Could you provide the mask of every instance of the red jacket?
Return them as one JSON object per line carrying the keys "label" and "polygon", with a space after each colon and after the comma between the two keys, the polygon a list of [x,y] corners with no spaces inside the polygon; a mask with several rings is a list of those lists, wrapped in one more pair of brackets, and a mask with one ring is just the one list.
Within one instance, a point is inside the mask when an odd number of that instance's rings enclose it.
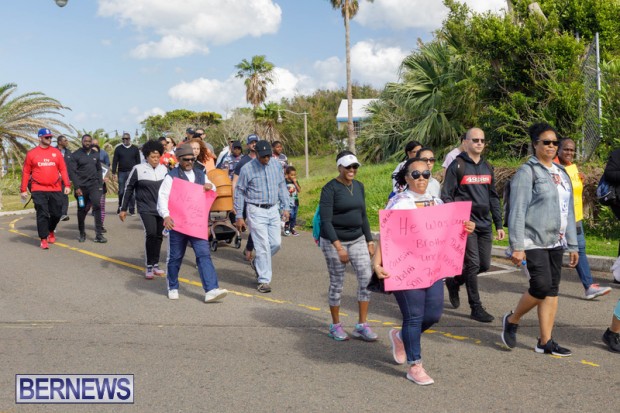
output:
{"label": "red jacket", "polygon": [[67,188],[70,186],[70,182],[65,161],[60,151],[56,148],[51,147],[45,148],[38,146],[29,151],[26,156],[23,167],[22,176],[22,180],[20,188],[20,192],[26,192],[29,180],[32,180],[31,188],[31,192],[37,191],[56,192],[62,190],[61,183],[61,179]]}

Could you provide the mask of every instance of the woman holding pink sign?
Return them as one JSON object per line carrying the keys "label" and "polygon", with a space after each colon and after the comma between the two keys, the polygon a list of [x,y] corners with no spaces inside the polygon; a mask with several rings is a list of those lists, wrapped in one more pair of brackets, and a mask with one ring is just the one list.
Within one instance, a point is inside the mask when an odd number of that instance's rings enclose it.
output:
{"label": "woman holding pink sign", "polygon": [[[395,329],[390,330],[389,337],[392,344],[392,351],[394,359],[398,364],[408,363],[410,367],[407,373],[407,378],[417,384],[422,385],[429,385],[435,382],[423,368],[421,353],[421,337],[422,333],[440,320],[442,314],[444,297],[443,281],[441,278],[428,288],[393,291],[394,295],[400,308],[403,319],[401,332]],[[418,158],[408,159],[395,178],[399,185],[406,186],[405,190],[391,198],[386,209],[415,209],[443,204],[443,202],[428,191],[428,186],[431,175],[427,162]],[[382,265],[382,255],[379,245],[374,258],[374,269],[378,277],[382,279],[390,277]],[[467,233],[472,233],[475,227],[473,221],[465,221],[464,228]]]}

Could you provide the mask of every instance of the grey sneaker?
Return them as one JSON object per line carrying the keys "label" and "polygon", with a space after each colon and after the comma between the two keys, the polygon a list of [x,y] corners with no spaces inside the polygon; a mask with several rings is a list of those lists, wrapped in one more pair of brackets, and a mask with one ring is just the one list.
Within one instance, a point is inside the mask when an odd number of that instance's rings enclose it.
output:
{"label": "grey sneaker", "polygon": [[592,284],[585,292],[585,299],[587,300],[591,300],[597,297],[602,296],[607,294],[611,292],[611,287],[600,287],[599,284]]}
{"label": "grey sneaker", "polygon": [[353,337],[359,338],[368,341],[377,341],[378,335],[372,331],[367,322],[362,324],[356,324],[354,331],[352,333]]}
{"label": "grey sneaker", "polygon": [[349,339],[348,335],[347,334],[342,327],[341,323],[336,323],[338,324],[330,324],[329,328],[329,332],[328,336],[333,339],[337,341],[344,341]]}
{"label": "grey sneaker", "polygon": [[257,291],[261,293],[269,293],[271,292],[271,288],[269,284],[270,283],[260,283],[259,285],[258,283]]}

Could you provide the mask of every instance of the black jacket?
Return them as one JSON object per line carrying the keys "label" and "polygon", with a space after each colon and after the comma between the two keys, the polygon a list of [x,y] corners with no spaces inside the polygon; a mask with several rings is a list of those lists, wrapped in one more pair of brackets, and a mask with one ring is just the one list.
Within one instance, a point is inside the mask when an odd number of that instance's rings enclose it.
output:
{"label": "black jacket", "polygon": [[467,152],[461,152],[447,169],[441,193],[441,199],[446,203],[458,201],[472,201],[471,220],[476,224],[476,228],[484,229],[490,228],[493,222],[497,229],[502,229],[502,216],[499,197],[495,187],[494,170],[482,156],[477,164],[468,156]]}
{"label": "black jacket", "polygon": [[75,188],[87,188],[96,185],[102,189],[103,179],[100,161],[99,153],[91,149],[89,153],[86,153],[82,147],[71,154],[69,160],[69,167],[71,179]]}

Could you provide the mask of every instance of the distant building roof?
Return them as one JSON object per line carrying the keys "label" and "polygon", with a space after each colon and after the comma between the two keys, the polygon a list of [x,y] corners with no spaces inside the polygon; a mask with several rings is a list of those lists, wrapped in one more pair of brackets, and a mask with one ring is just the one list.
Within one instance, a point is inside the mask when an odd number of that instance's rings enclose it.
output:
{"label": "distant building roof", "polygon": [[[367,105],[374,101],[379,99],[353,99],[352,104],[352,116],[353,120],[358,122],[365,119],[369,117],[370,115],[366,109]],[[343,99],[340,103],[336,119],[338,123],[346,123],[348,120],[347,99]]]}

